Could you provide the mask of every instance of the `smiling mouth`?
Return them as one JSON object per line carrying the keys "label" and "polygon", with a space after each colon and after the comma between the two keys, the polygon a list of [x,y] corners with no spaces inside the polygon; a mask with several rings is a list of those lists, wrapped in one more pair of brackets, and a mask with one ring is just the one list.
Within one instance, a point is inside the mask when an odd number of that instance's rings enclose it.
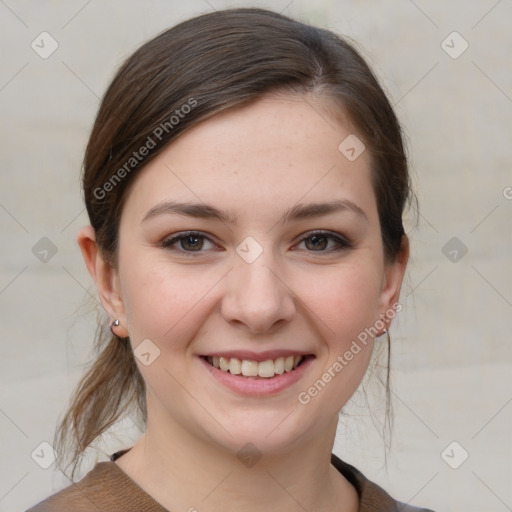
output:
{"label": "smiling mouth", "polygon": [[304,360],[315,357],[312,355],[294,356],[280,357],[259,362],[252,360],[224,357],[220,357],[202,356],[209,364],[221,371],[241,377],[248,377],[270,379],[276,376],[291,372],[304,363]]}

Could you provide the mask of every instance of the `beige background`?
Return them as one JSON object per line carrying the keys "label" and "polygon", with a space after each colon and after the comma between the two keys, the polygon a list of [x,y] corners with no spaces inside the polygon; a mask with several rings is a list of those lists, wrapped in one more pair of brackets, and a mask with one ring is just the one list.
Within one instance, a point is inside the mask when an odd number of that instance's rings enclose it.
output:
{"label": "beige background", "polygon": [[[30,456],[45,441],[52,442],[56,420],[88,359],[94,327],[94,291],[75,242],[76,230],[87,222],[81,201],[78,178],[82,155],[100,98],[120,61],[146,39],[189,16],[236,5],[264,5],[355,38],[392,97],[407,134],[414,180],[420,203],[419,225],[409,222],[413,256],[401,299],[405,307],[393,327],[393,389],[395,426],[393,445],[385,467],[383,444],[359,392],[341,424],[334,450],[402,500],[440,510],[497,511],[512,510],[512,352],[510,344],[512,307],[512,189],[511,154],[512,74],[510,69],[512,2],[508,0],[455,1],[429,0],[236,2],[216,0],[170,1],[0,1],[0,40],[3,48],[0,75],[1,140],[0,225],[2,242],[0,279],[1,357],[0,427],[1,431],[0,511],[22,510],[68,484],[61,474],[40,467]],[[58,49],[44,60],[30,46],[44,30],[58,42]],[[32,248],[43,237],[50,239],[57,251],[45,264],[36,257]],[[108,448],[127,446],[137,436],[130,428],[108,441]],[[381,419],[377,393],[370,405],[378,424]],[[470,456],[457,470],[450,467],[461,462],[465,450]],[[458,246],[444,246],[455,236]],[[461,259],[463,243],[468,251]]]}

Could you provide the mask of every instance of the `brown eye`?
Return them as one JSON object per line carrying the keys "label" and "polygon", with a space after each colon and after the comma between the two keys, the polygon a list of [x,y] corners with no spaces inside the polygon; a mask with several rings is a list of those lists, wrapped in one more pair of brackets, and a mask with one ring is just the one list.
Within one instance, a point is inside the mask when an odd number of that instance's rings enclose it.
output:
{"label": "brown eye", "polygon": [[162,247],[171,251],[185,255],[191,255],[196,252],[199,255],[206,252],[209,249],[214,249],[215,245],[208,237],[200,233],[192,232],[183,233],[162,241],[161,245]]}
{"label": "brown eye", "polygon": [[336,251],[341,251],[349,249],[353,247],[353,243],[341,235],[332,234],[328,232],[310,232],[309,235],[304,236],[298,245],[304,244],[303,248],[310,252],[329,253]]}
{"label": "brown eye", "polygon": [[187,236],[180,239],[180,245],[182,249],[196,251],[201,250],[204,244],[204,240],[203,237],[193,235]]}
{"label": "brown eye", "polygon": [[316,251],[317,250],[324,250],[328,245],[328,240],[326,236],[320,235],[315,235],[305,239],[305,244],[308,249]]}

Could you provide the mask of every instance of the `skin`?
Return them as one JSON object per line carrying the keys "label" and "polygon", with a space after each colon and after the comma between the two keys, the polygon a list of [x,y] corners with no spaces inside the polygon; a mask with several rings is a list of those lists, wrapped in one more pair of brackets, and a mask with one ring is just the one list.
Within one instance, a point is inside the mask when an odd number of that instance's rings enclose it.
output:
{"label": "skin", "polygon": [[[218,114],[188,130],[143,169],[131,185],[120,221],[118,268],[111,268],[100,255],[91,226],[82,229],[77,240],[109,317],[121,321],[116,334],[129,337],[133,348],[149,338],[161,353],[149,367],[137,362],[147,385],[148,424],[144,436],[116,463],[151,496],[170,510],[224,511],[229,510],[357,510],[359,500],[353,487],[330,463],[339,412],[359,385],[367,369],[373,347],[373,339],[305,406],[296,398],[327,371],[364,329],[372,325],[397,302],[408,257],[408,238],[403,238],[402,250],[396,261],[385,262],[376,201],[370,178],[370,156],[367,150],[351,163],[337,148],[353,130],[328,116],[326,106],[320,99],[276,95],[264,97],[253,104]],[[291,348],[315,355],[314,361],[300,380],[274,396],[244,397],[216,383],[197,356],[215,351],[242,349],[257,351]],[[236,223],[166,212],[143,220],[150,209],[168,200],[209,204],[236,217]],[[320,203],[346,199],[358,205],[364,216],[348,209],[299,220],[283,221],[285,212],[298,204]],[[191,256],[194,245],[162,247],[162,241],[188,230],[200,231],[204,236],[202,248]],[[252,236],[264,251],[253,263],[246,263],[235,250],[247,236]],[[239,449],[250,441],[263,456],[255,466],[245,467],[236,456]],[[310,231],[325,230],[352,241],[352,247],[339,247],[334,239],[320,237],[315,247]]]}

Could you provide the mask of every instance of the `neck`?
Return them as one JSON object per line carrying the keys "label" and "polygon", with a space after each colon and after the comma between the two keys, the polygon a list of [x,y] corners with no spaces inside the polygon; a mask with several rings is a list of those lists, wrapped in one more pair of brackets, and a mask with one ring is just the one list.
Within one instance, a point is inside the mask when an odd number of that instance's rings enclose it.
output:
{"label": "neck", "polygon": [[249,456],[231,452],[191,433],[167,417],[165,421],[149,421],[153,417],[148,408],[148,423],[145,433],[131,450],[116,461],[123,471],[159,503],[169,510],[179,510],[209,512],[224,512],[232,510],[250,510],[254,512],[273,510],[292,511],[316,510],[321,511],[347,511],[357,510],[357,496],[354,487],[329,463],[337,424],[337,417],[313,439],[297,441],[296,445],[278,453],[262,454],[246,446],[245,451]]}

